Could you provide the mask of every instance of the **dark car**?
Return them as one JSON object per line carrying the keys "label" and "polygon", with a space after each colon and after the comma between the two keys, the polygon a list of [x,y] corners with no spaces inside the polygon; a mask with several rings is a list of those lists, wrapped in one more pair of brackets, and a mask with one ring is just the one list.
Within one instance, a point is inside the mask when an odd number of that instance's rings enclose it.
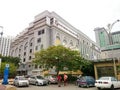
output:
{"label": "dark car", "polygon": [[79,87],[86,87],[95,86],[95,79],[91,76],[82,76],[78,78],[76,82]]}

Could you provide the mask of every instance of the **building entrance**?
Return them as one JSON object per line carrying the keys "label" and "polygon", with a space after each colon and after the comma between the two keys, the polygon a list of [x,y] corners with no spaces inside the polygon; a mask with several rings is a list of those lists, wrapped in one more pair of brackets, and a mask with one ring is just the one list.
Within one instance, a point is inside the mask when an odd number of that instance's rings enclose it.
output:
{"label": "building entrance", "polygon": [[114,76],[114,67],[112,66],[105,66],[103,67],[97,67],[98,78],[102,76]]}

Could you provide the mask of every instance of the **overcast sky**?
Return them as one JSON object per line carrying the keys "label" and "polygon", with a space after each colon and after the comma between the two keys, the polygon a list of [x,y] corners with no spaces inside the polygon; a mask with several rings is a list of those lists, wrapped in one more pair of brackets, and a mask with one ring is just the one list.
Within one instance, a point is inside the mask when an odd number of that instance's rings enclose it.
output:
{"label": "overcast sky", "polygon": [[[40,13],[44,11],[44,10],[53,11],[55,12],[72,25],[84,33],[94,41],[95,41],[95,39],[94,28],[99,27],[106,27],[108,23],[112,23],[118,19],[120,19],[120,0],[0,0],[0,26],[3,26],[4,35],[15,36],[21,32],[30,25],[28,24],[33,21],[35,16]],[[119,22],[115,24],[112,30],[113,31],[120,31],[120,22]]]}

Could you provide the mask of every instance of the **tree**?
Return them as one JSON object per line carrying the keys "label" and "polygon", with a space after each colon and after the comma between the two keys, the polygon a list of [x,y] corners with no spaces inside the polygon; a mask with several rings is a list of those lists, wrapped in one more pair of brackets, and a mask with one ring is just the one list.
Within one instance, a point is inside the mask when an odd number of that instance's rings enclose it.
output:
{"label": "tree", "polygon": [[2,58],[1,62],[2,60],[0,70],[0,75],[3,75],[4,69],[6,64],[9,64],[10,68],[9,76],[11,77],[15,75],[16,73],[16,71],[18,67],[20,62],[20,58],[18,57],[4,56],[0,55],[1,60]]}
{"label": "tree", "polygon": [[94,63],[92,61],[88,60],[84,60],[84,64],[81,66],[81,70],[83,73],[83,75],[87,75],[95,77],[94,76]]}
{"label": "tree", "polygon": [[11,63],[12,63],[16,66],[18,66],[20,62],[20,58],[18,57],[5,56],[0,57],[2,58],[2,62]]}
{"label": "tree", "polygon": [[59,72],[59,71],[64,69],[64,67],[68,67],[66,68],[71,71],[72,70],[76,70],[80,69],[80,67],[83,63],[83,59],[80,55],[80,52],[75,50],[71,50],[70,48],[67,48],[63,46],[52,46],[47,49],[44,49],[36,53],[35,54],[35,58],[33,62],[42,66],[45,66],[46,68],[47,69],[53,67],[51,66],[55,66],[57,70],[57,75]]}
{"label": "tree", "polygon": [[5,66],[6,68],[6,64],[9,64],[9,77],[12,77],[16,75],[16,72],[17,66],[16,66],[12,63],[10,63],[2,62],[0,69],[0,75],[2,75],[3,77]]}

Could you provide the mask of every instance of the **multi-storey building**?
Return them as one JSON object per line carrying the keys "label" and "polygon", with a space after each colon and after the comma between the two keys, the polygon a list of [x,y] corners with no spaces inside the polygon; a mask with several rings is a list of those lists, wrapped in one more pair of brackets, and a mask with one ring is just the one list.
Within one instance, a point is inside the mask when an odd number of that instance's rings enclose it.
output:
{"label": "multi-storey building", "polygon": [[79,30],[74,27],[71,25],[66,21],[54,12],[51,12],[45,11],[39,14],[40,15],[35,16],[35,20],[29,24],[29,27],[27,28],[17,36],[16,37],[14,41],[12,42],[11,47],[11,56],[20,57],[22,65],[20,70],[27,70],[27,73],[30,74],[32,69],[40,70],[41,66],[33,65],[31,64],[32,60],[34,57],[34,53],[38,51],[39,51],[44,48],[45,49],[49,47],[49,46],[56,45],[63,45],[72,49],[79,50],[82,56],[87,59],[92,60],[92,59],[96,59],[100,58],[100,50],[98,46],[97,46],[95,42],[94,42],[87,36]]}
{"label": "multi-storey building", "polygon": [[[95,28],[94,32],[95,30],[96,40],[97,44],[100,46],[101,50],[101,57],[102,59],[109,58],[115,58],[119,59],[120,58],[119,53],[120,55],[120,31],[112,32],[109,34],[105,28]],[[111,34],[112,44],[111,43],[109,35],[110,36]]]}
{"label": "multi-storey building", "polygon": [[12,41],[12,37],[10,36],[6,36],[8,37],[1,37],[0,40],[0,54],[3,56],[9,56],[10,54],[10,46]]}
{"label": "multi-storey building", "polygon": [[[111,32],[108,33],[106,29],[102,27],[103,28],[95,28],[94,32],[95,30],[96,40],[97,44],[100,46],[101,50],[101,59],[97,60],[97,62],[94,62],[94,66],[95,74],[96,79],[97,79],[102,76],[114,76],[120,80],[120,67],[119,69],[120,63],[120,31],[113,32],[109,33]],[[115,23],[112,24],[112,25],[113,26]]]}

